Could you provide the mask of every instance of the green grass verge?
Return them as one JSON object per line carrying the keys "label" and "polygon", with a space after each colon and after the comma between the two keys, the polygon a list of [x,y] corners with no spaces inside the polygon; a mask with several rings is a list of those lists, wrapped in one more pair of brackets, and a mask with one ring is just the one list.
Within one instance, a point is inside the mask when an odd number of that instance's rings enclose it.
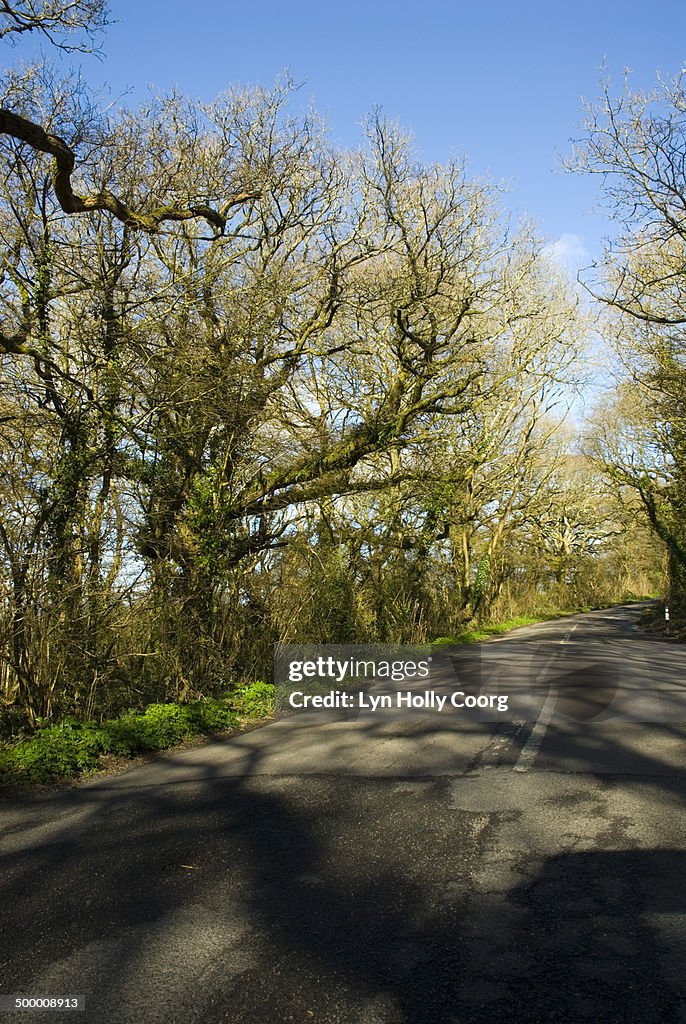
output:
{"label": "green grass verge", "polygon": [[[431,643],[435,644],[466,644],[482,642],[492,636],[506,633],[519,627],[558,619],[599,609],[608,606],[604,605],[585,605],[569,609],[535,615],[521,615],[505,621],[497,623],[478,624],[464,629],[452,636],[438,638]],[[654,596],[627,595],[619,604],[632,603],[653,600]]]}
{"label": "green grass verge", "polygon": [[167,749],[193,737],[230,731],[238,728],[242,720],[256,720],[268,718],[273,711],[273,685],[260,682],[234,690],[222,699],[205,698],[187,703],[150,704],[142,713],[131,711],[100,724],[71,719],[43,728],[27,738],[0,747],[0,783],[44,783],[91,773],[103,767],[103,755],[115,755],[130,757]]}
{"label": "green grass verge", "polygon": [[498,623],[480,625],[467,628],[452,636],[439,638],[433,641],[434,644],[468,644],[482,642],[492,636],[506,633],[520,627],[561,618],[590,609],[578,609],[574,611],[563,611],[542,615],[523,615]]}

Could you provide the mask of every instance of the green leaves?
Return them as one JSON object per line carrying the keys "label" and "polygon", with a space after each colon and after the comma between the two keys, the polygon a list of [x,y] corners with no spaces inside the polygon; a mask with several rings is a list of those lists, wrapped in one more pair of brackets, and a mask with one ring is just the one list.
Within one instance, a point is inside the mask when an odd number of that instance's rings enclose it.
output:
{"label": "green leaves", "polygon": [[92,722],[82,723],[72,718],[40,730],[29,738],[0,750],[0,782],[43,783],[93,772],[102,767],[102,755],[132,756],[166,749],[194,736],[225,732],[237,729],[241,718],[259,719],[269,717],[273,709],[273,685],[260,682],[240,687],[223,699],[205,698],[186,703],[150,704],[142,714],[132,711],[98,725]]}

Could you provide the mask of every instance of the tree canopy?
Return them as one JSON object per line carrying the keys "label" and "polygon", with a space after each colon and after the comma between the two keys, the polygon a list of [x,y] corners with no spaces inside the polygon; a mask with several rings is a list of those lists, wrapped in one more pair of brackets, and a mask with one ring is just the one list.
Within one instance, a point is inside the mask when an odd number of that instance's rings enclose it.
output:
{"label": "tree canopy", "polygon": [[[8,72],[2,87],[0,118],[0,655],[4,708],[18,708],[29,725],[66,713],[88,718],[154,700],[195,696],[268,671],[273,640],[425,641],[480,617],[610,600],[659,587],[662,564],[647,525],[674,551],[676,514],[662,509],[681,500],[676,393],[670,390],[681,357],[655,323],[632,317],[654,361],[641,387],[660,387],[644,450],[658,449],[657,424],[669,422],[669,458],[626,473],[598,428],[586,456],[562,421],[584,379],[583,353],[590,322],[572,282],[565,278],[531,224],[510,222],[497,184],[468,175],[464,161],[424,164],[403,129],[373,111],[358,150],[338,150],[315,112],[291,114],[292,84],[229,90],[209,104],[168,93],[135,108],[102,112],[83,89],[42,65]],[[107,21],[102,3],[1,4],[4,33],[42,32],[60,47],[85,47]],[[607,258],[608,305],[647,309],[646,240],[620,264]],[[647,519],[637,520],[627,487],[642,500]],[[590,125],[586,164],[600,160]],[[654,290],[674,288],[666,271]]]}

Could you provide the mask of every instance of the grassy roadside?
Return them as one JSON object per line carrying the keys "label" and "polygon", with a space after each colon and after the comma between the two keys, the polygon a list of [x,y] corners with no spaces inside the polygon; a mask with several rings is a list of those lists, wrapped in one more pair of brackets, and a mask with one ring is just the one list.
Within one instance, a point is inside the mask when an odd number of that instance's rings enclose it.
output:
{"label": "grassy roadside", "polygon": [[[470,644],[482,642],[493,636],[507,633],[520,627],[558,619],[611,607],[604,605],[581,606],[532,615],[521,615],[501,622],[480,624],[466,628],[454,635],[433,640],[433,644]],[[649,601],[656,603],[656,609],[648,608],[641,617],[641,628],[646,628],[647,623],[654,624],[654,631],[664,632],[663,607],[654,594],[642,597],[631,595],[612,606]],[[686,610],[678,621],[674,623],[672,635],[679,635],[678,630],[682,628],[686,640]]]}
{"label": "grassy roadside", "polygon": [[520,627],[547,621],[551,621],[593,609],[586,607],[572,610],[566,610],[553,613],[537,615],[522,615],[497,623],[480,624],[463,630],[452,636],[438,638],[432,642],[438,645],[479,643],[493,636],[503,634]]}
{"label": "grassy roadside", "polygon": [[223,698],[206,698],[186,703],[151,704],[141,713],[130,711],[116,718],[99,723],[68,719],[56,725],[48,726],[29,736],[0,746],[0,785],[44,784],[72,779],[117,765],[122,759],[126,762],[208,736],[233,734],[270,717],[273,710],[273,685],[260,682],[236,689]]}
{"label": "grassy roadside", "polygon": [[639,621],[641,628],[645,632],[664,639],[683,643],[686,642],[686,608],[670,605],[669,612],[669,619],[665,619],[665,603],[661,601],[653,606],[645,609]]}

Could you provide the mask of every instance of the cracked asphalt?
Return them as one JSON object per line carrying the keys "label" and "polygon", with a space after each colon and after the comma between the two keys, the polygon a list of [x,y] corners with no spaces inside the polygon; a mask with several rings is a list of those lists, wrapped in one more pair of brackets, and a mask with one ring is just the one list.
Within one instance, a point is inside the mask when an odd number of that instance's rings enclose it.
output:
{"label": "cracked asphalt", "polygon": [[[86,995],[86,1009],[66,1016],[83,1024],[215,1024],[487,1024],[686,1022],[686,647],[645,637],[635,626],[640,607],[627,606],[533,626],[451,657],[477,660],[481,684],[510,691],[512,714],[491,722],[464,715],[294,715],[244,735],[169,755],[113,778],[99,778],[64,791],[0,799],[0,994]],[[53,1013],[32,1011],[24,1019],[53,1020]]]}

